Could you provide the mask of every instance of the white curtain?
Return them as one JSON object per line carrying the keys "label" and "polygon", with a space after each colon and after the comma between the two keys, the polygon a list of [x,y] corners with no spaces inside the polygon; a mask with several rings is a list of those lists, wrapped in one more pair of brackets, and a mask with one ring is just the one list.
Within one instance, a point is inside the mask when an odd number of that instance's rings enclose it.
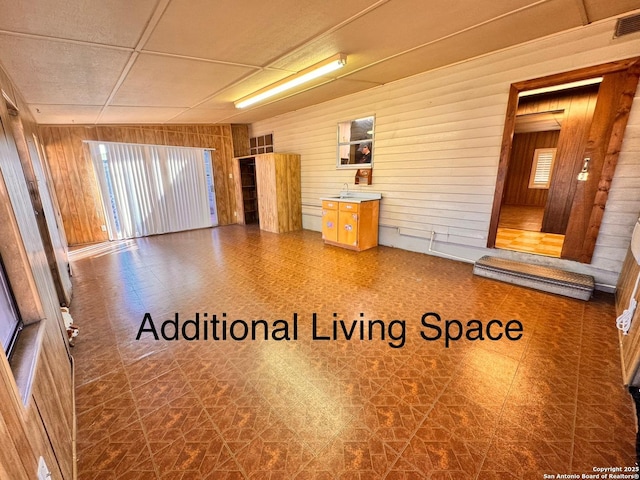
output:
{"label": "white curtain", "polygon": [[204,153],[204,149],[88,141],[95,172],[100,186],[110,239],[123,239],[212,226],[207,188]]}

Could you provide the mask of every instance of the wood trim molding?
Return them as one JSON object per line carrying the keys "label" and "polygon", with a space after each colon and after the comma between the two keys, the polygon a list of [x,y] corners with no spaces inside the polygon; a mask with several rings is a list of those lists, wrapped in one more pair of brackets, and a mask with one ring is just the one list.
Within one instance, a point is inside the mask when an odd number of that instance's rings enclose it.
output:
{"label": "wood trim molding", "polygon": [[638,84],[640,76],[640,62],[636,62],[629,68],[622,88],[622,92],[613,123],[606,151],[595,198],[583,244],[582,253],[579,261],[583,263],[590,263],[593,255],[609,192],[621,148],[625,130],[627,125],[630,111]]}
{"label": "wood trim molding", "polygon": [[487,248],[494,248],[496,239],[501,207],[504,195],[507,175],[507,169],[510,159],[511,154],[518,102],[519,91],[513,83],[510,88],[505,123],[501,145],[501,150],[491,217],[487,243]]}
{"label": "wood trim molding", "polygon": [[587,79],[630,69],[640,61],[640,57],[634,57],[632,58],[579,69],[538,78],[513,83],[511,86],[517,89],[518,93],[522,91],[554,86]]}

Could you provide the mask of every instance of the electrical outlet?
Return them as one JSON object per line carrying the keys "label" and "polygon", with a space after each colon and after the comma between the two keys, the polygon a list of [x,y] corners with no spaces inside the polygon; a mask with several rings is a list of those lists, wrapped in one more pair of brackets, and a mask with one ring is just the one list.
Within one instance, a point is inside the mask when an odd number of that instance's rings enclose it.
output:
{"label": "electrical outlet", "polygon": [[38,468],[38,480],[51,480],[51,473],[48,468],[43,457],[41,456],[39,457]]}
{"label": "electrical outlet", "polygon": [[101,225],[101,230],[103,231],[107,231],[107,229],[106,225]]}
{"label": "electrical outlet", "polygon": [[229,178],[232,179],[233,178],[233,174],[231,173],[229,173]]}

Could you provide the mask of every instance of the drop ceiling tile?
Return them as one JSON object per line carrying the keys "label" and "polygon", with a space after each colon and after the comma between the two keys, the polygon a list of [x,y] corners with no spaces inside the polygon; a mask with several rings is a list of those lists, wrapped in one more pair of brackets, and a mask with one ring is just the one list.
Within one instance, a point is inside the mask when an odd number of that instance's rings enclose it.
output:
{"label": "drop ceiling tile", "polygon": [[101,106],[62,105],[31,104],[29,108],[36,122],[40,124],[90,124],[95,123],[102,108]]}
{"label": "drop ceiling tile", "polygon": [[264,66],[298,46],[321,34],[376,3],[376,0],[334,0],[312,1],[286,0],[271,2],[260,0],[220,0],[213,2],[206,0],[172,0],[144,48],[148,50],[166,52],[231,62]]}
{"label": "drop ceiling tile", "polygon": [[0,30],[86,41],[103,44],[134,47],[137,43],[155,7],[156,0],[112,0],[108,1],[100,0],[0,0]]}
{"label": "drop ceiling tile", "polygon": [[396,1],[390,1],[345,25],[339,29],[313,42],[273,63],[272,67],[283,68],[298,71],[338,52],[348,54],[347,70],[358,68],[393,56],[494,18],[527,6],[536,2],[532,0],[498,0],[487,2],[479,2],[475,0],[431,0],[427,3],[422,0],[402,0],[401,5]]}
{"label": "drop ceiling tile", "polygon": [[[347,78],[355,80],[389,82],[443,66],[448,65],[545,36],[580,25],[580,15],[573,0],[554,0],[519,12],[513,15],[494,21],[407,53],[356,72]],[[538,18],[547,18],[546,22],[538,22]]]}
{"label": "drop ceiling tile", "polygon": [[158,107],[139,107],[117,106],[108,106],[104,111],[100,119],[100,123],[123,124],[154,123],[164,123],[183,112],[184,108]]}
{"label": "drop ceiling tile", "polygon": [[591,0],[583,0],[588,17],[591,22],[607,18],[618,15],[622,16],[626,16],[627,12],[638,9],[640,9],[640,0],[619,0],[613,1]]}
{"label": "drop ceiling tile", "polygon": [[5,68],[27,102],[33,104],[78,105],[100,105],[106,101],[130,55],[128,51],[69,43],[63,43],[45,39],[29,38],[0,34],[0,61]]}
{"label": "drop ceiling tile", "polygon": [[[614,15],[622,16],[640,10],[640,0],[617,0],[611,3],[599,0],[461,0],[454,2],[447,0],[355,0],[347,2],[336,0],[281,0],[277,2],[217,0],[138,0],[132,3],[127,0],[0,0],[0,61],[28,105],[41,109],[39,123],[95,122],[96,109],[107,101],[132,53],[131,46],[135,45],[156,8],[167,6],[144,49],[169,52],[173,57],[142,51],[115,96],[113,104],[97,121],[112,123],[161,123],[165,121],[194,122],[231,121],[251,122],[358,91],[582,25],[581,1],[591,22]],[[338,72],[341,79],[280,101],[245,111],[236,111],[231,102],[339,52],[349,55],[347,66]],[[97,45],[83,45],[75,40],[118,45],[114,48]],[[199,56],[222,62],[200,61]],[[55,41],[56,35],[72,41]]]}
{"label": "drop ceiling tile", "polygon": [[219,90],[251,73],[252,69],[236,66],[174,57],[146,54],[140,54],[114,98],[112,105],[128,105],[170,107],[191,107]]}
{"label": "drop ceiling tile", "polygon": [[188,110],[171,119],[171,123],[198,124],[225,123],[225,120],[238,113],[234,106],[225,108],[197,108]]}

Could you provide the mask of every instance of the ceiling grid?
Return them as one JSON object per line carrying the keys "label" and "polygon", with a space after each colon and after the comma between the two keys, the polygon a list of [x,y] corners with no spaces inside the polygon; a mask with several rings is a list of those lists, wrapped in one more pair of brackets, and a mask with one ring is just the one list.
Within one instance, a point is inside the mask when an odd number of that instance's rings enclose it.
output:
{"label": "ceiling grid", "polygon": [[[640,9],[640,0],[459,0],[432,0],[425,6],[424,0],[322,0],[265,2],[261,0],[234,1],[182,0],[83,0],[0,0],[0,65],[13,80],[39,124],[189,123],[249,123],[270,117],[283,110],[277,101],[285,97],[288,110],[295,110],[440,67],[617,16],[627,15]],[[233,102],[339,53],[347,54],[347,64],[338,72],[317,79],[303,88],[241,111],[236,109]]]}

